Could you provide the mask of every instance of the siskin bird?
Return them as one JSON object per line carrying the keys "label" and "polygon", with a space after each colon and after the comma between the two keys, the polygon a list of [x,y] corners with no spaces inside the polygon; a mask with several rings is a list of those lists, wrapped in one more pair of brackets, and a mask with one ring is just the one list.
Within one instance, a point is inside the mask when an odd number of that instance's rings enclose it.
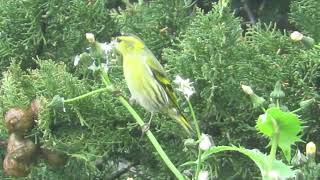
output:
{"label": "siskin bird", "polygon": [[175,119],[190,135],[192,131],[193,132],[192,128],[183,114],[182,114],[178,104],[177,103],[177,99],[170,82],[162,65],[158,61],[151,51],[147,48],[142,40],[135,36],[130,35],[128,36],[120,36],[116,38],[117,42],[114,48],[122,55],[123,61],[123,70],[125,79],[128,87],[131,94],[131,98],[151,113],[160,112],[168,114],[171,118]]}

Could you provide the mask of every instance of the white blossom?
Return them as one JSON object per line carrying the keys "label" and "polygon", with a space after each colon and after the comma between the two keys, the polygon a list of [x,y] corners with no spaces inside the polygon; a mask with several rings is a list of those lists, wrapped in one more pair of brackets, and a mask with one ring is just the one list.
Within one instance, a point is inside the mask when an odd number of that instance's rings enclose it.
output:
{"label": "white blossom", "polygon": [[199,147],[200,149],[205,151],[209,149],[212,145],[212,143],[210,139],[209,135],[205,134],[202,134],[201,137],[200,144],[199,142]]}
{"label": "white blossom", "polygon": [[111,41],[110,43],[104,42],[106,43],[100,43],[100,46],[102,50],[103,50],[105,54],[109,54],[109,52],[113,49],[116,42],[117,41]]}
{"label": "white blossom", "polygon": [[207,171],[200,171],[198,176],[198,180],[208,180],[209,178],[209,172]]}
{"label": "white blossom", "polygon": [[86,33],[85,35],[87,40],[88,40],[89,43],[94,43],[95,42],[95,38],[93,33]]}
{"label": "white blossom", "polygon": [[90,70],[95,71],[99,69],[100,68],[96,65],[95,61],[87,68]]}
{"label": "white blossom", "polygon": [[110,43],[104,42],[106,43],[99,43],[99,45],[102,50],[104,55],[104,59],[106,60],[106,63],[102,63],[104,67],[108,67],[109,63],[109,59],[108,57],[113,48],[114,48],[116,41],[111,41]]}
{"label": "white blossom", "polygon": [[248,95],[250,95],[254,94],[254,93],[251,87],[246,85],[241,85],[242,90]]}
{"label": "white blossom", "polygon": [[80,56],[78,54],[76,57],[75,55],[74,62],[74,66],[77,66],[79,64],[80,60]]}
{"label": "white blossom", "polygon": [[290,36],[291,39],[296,42],[301,41],[303,38],[303,34],[299,33],[301,32],[295,31],[291,33]]}
{"label": "white blossom", "polygon": [[183,93],[186,98],[189,99],[191,95],[193,95],[195,92],[195,90],[193,86],[191,85],[194,83],[189,81],[191,80],[187,79],[183,79],[178,75],[177,75],[174,81],[174,83],[175,83],[179,86],[177,90]]}

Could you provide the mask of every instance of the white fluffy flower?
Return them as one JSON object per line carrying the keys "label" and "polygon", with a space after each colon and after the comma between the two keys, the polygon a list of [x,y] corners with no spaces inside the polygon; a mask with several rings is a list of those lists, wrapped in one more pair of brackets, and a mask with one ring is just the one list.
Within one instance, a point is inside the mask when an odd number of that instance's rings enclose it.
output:
{"label": "white fluffy flower", "polygon": [[205,151],[209,149],[212,145],[212,143],[210,139],[209,135],[205,134],[202,134],[201,137],[200,144],[199,142],[199,147],[200,149]]}
{"label": "white fluffy flower", "polygon": [[114,46],[114,42],[112,41],[109,43],[104,42],[106,43],[100,43],[100,46],[103,51],[106,55],[112,50]]}
{"label": "white fluffy flower", "polygon": [[303,38],[303,34],[299,33],[301,32],[295,31],[291,33],[290,36],[291,39],[296,42],[301,41]]}
{"label": "white fluffy flower", "polygon": [[207,171],[200,171],[199,173],[198,180],[208,180],[209,178],[209,172]]}
{"label": "white fluffy flower", "polygon": [[183,93],[188,100],[192,94],[193,95],[195,92],[194,87],[191,85],[194,83],[189,81],[191,80],[187,79],[183,79],[178,75],[177,75],[174,81],[174,83],[175,83],[180,87],[177,90]]}
{"label": "white fluffy flower", "polygon": [[104,55],[104,60],[105,58],[106,62],[104,66],[109,64],[109,58],[108,58],[110,53],[114,47],[116,42],[117,41],[112,41],[109,43],[104,42],[106,43],[99,43],[99,45],[102,50]]}

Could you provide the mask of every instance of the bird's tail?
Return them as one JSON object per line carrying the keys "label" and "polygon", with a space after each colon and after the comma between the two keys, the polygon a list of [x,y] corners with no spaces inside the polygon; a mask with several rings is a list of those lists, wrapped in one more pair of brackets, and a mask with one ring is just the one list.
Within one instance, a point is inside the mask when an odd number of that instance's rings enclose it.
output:
{"label": "bird's tail", "polygon": [[185,130],[189,135],[193,135],[194,134],[194,130],[193,129],[186,118],[182,113],[178,112],[177,113],[175,109],[173,110],[169,114],[171,117],[172,118],[176,120]]}

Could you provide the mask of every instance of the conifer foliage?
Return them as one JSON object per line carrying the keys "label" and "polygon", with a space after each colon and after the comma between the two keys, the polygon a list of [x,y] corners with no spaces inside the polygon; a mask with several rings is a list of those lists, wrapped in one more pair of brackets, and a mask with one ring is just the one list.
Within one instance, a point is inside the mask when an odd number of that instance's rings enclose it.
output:
{"label": "conifer foliage", "polygon": [[[304,141],[320,142],[320,112],[319,108],[320,70],[320,2],[316,0],[296,0],[286,1],[286,8],[275,12],[266,7],[277,6],[277,1],[242,2],[221,0],[217,1],[199,0],[149,0],[130,1],[102,0],[0,0],[0,110],[2,117],[0,122],[1,160],[5,158],[7,151],[5,142],[11,134],[5,124],[5,115],[11,108],[27,109],[35,98],[42,104],[33,125],[23,136],[24,140],[32,142],[45,154],[35,159],[23,179],[105,179],[133,177],[137,179],[168,179],[173,178],[166,167],[159,163],[159,157],[154,155],[154,150],[130,115],[111,93],[106,92],[64,105],[63,100],[76,97],[103,87],[103,82],[88,68],[82,69],[74,65],[75,57],[88,49],[85,33],[93,33],[99,42],[109,42],[120,33],[133,34],[141,38],[164,66],[172,79],[177,75],[191,79],[194,83],[196,94],[189,99],[193,104],[203,132],[210,134],[217,145],[240,145],[246,147],[263,149],[268,141],[264,137],[258,136],[254,127],[256,118],[261,112],[253,108],[241,90],[241,85],[250,85],[264,98],[268,97],[276,82],[280,81],[286,95],[284,99],[286,107],[281,107],[284,112],[301,108],[300,114],[305,128],[300,138]],[[179,126],[165,116],[155,114],[150,127],[172,161],[179,165],[196,158],[184,146],[184,137]],[[235,162],[231,158],[236,154],[229,154],[211,162],[213,171],[219,172],[219,178],[229,177],[242,178],[257,176],[258,170],[243,157]],[[130,94],[123,79],[121,61],[110,64],[109,71],[111,79],[124,96],[129,98]],[[304,36],[313,40],[313,44],[306,44],[305,40],[295,41],[289,37],[293,29],[301,32]],[[146,122],[150,116],[143,108],[133,105]],[[0,179],[11,179],[4,170],[0,170]],[[181,108],[187,110],[188,104],[179,96]],[[286,17],[286,24],[279,24],[279,17]],[[186,165],[178,168],[186,173],[190,170]],[[227,3],[223,9],[215,3]],[[222,172],[224,168],[231,170],[226,174]],[[298,144],[298,148],[303,147],[303,143]],[[250,21],[253,15],[256,21]],[[312,98],[312,103],[306,102]]]}

